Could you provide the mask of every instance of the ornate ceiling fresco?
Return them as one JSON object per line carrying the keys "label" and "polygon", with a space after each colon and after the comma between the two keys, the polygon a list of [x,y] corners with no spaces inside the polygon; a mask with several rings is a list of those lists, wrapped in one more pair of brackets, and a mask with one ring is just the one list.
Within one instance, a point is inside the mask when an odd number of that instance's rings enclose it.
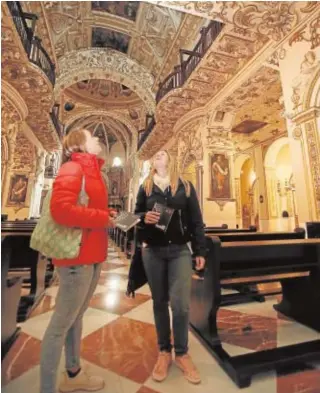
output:
{"label": "ornate ceiling fresco", "polygon": [[[282,89],[280,79],[278,72],[269,68],[264,67],[240,88],[234,92],[231,99],[226,100],[225,105],[220,105],[219,108],[224,108],[228,111],[236,113],[233,123],[233,128],[246,121],[266,123],[266,125],[253,132],[246,134],[238,134],[231,131],[231,139],[234,144],[236,151],[242,151],[252,147],[252,146],[287,134],[285,118],[281,116],[283,110],[283,106],[281,101],[282,93]],[[244,131],[248,130],[249,126],[245,126]]]}
{"label": "ornate ceiling fresco", "polygon": [[[138,153],[140,159],[148,159],[172,138],[176,123],[182,119],[186,120],[201,108],[208,111],[214,111],[226,96],[232,100],[234,93],[243,82],[249,79],[258,69],[283,43],[282,38],[299,31],[303,21],[308,19],[320,6],[319,2],[194,2],[155,2],[167,7],[174,7],[182,11],[205,16],[215,19],[222,20],[225,24],[222,30],[203,57],[201,61],[181,88],[170,90],[159,102],[156,109],[156,125]],[[217,108],[221,111],[229,111],[228,105],[224,108]],[[252,97],[248,96],[248,100],[252,101]]]}
{"label": "ornate ceiling fresco", "polygon": [[211,1],[204,2],[200,1],[151,1],[150,2],[164,7],[168,7],[178,11],[185,12],[206,18],[220,21],[226,24],[231,24],[235,26],[239,29],[249,29],[269,37],[274,40],[278,41],[285,37],[301,20],[307,14],[316,10],[320,5],[318,1],[299,1],[295,2],[289,1]]}
{"label": "ornate ceiling fresco", "polygon": [[140,98],[131,90],[125,86],[118,83],[107,80],[95,79],[90,79],[81,81],[65,89],[64,93],[74,102],[79,102],[85,104],[91,105],[100,109],[104,108],[108,109],[113,108],[117,108],[117,109],[129,106],[131,107],[140,106],[141,102]]}
{"label": "ornate ceiling fresco", "polygon": [[75,120],[68,125],[67,131],[71,130],[71,129],[83,127],[91,131],[93,135],[98,136],[101,142],[110,150],[113,145],[118,141],[122,144],[126,151],[130,147],[133,139],[132,133],[125,124],[115,119],[105,115],[101,114],[94,115],[93,113]]}
{"label": "ornate ceiling fresco", "polygon": [[[142,2],[113,2],[65,1],[37,2],[23,2],[25,10],[42,16],[45,23],[41,24],[37,33],[42,39],[46,48],[50,46],[49,53],[54,51],[54,56],[58,59],[70,52],[75,50],[93,47],[106,47],[116,49],[126,53],[132,59],[137,60],[139,64],[147,68],[156,80],[160,75],[171,54],[173,44],[178,41],[179,48],[192,46],[197,37],[204,20],[196,16],[186,15],[174,10]],[[178,58],[179,53],[175,51],[174,60]],[[167,72],[171,72],[172,66]]]}

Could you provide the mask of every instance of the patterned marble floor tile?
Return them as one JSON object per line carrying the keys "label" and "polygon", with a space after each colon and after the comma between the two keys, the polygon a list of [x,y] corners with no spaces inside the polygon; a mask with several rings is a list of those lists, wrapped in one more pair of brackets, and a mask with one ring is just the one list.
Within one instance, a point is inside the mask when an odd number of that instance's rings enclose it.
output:
{"label": "patterned marble floor tile", "polygon": [[268,297],[266,301],[264,302],[251,302],[223,307],[223,309],[232,310],[240,312],[247,314],[252,314],[261,316],[269,318],[275,318],[275,320],[278,316],[277,312],[273,307],[274,304],[278,304],[278,301],[276,297]]}
{"label": "patterned marble floor tile", "polygon": [[157,356],[156,333],[153,325],[152,325],[122,317],[96,331],[83,339],[82,346],[82,357],[90,362],[114,372],[135,382],[143,384],[150,375]]}
{"label": "patterned marble floor tile", "polygon": [[277,347],[288,345],[314,340],[319,340],[320,336],[319,332],[312,329],[303,325],[293,321],[283,321],[285,320],[279,321],[278,319],[277,334]]}
{"label": "patterned marble floor tile", "polygon": [[21,332],[19,336],[6,356],[2,362],[1,372],[2,376],[2,386],[6,385],[12,380],[17,378],[39,363],[40,357],[40,353],[41,341],[23,332]]}
{"label": "patterned marble floor tile", "polygon": [[275,348],[277,345],[277,319],[270,318],[234,311],[235,310],[220,309],[218,315],[218,330],[221,341],[242,347],[259,351]]}
{"label": "patterned marble floor tile", "polygon": [[54,306],[55,306],[56,298],[54,297],[45,295],[34,310],[33,310],[29,316],[29,318],[32,318],[36,316],[47,312],[53,310]]}
{"label": "patterned marble floor tile", "polygon": [[[45,293],[46,293],[47,296],[50,296],[56,298],[58,293],[59,287],[60,286],[56,286],[48,288],[47,288]],[[106,289],[105,286],[101,285],[98,284],[95,290],[94,294],[105,292]]]}
{"label": "patterned marble floor tile", "polygon": [[122,315],[126,313],[149,300],[150,296],[146,295],[136,294],[135,298],[131,298],[127,297],[125,293],[118,290],[111,289],[104,293],[94,295],[90,303],[90,307],[108,311],[114,314]]}
{"label": "patterned marble floor tile", "polygon": [[126,291],[128,283],[128,278],[126,275],[114,273],[103,272],[99,280],[99,285],[103,286],[107,289]]}
{"label": "patterned marble floor tile", "polygon": [[[99,329],[103,326],[113,321],[118,318],[118,316],[107,312],[92,308],[88,308],[84,316],[83,329],[83,338],[95,331]],[[22,331],[29,335],[38,339],[42,340],[46,329],[48,325],[52,315],[53,311],[49,311],[49,312],[36,316],[33,318],[29,319],[21,325]]]}
{"label": "patterned marble floor tile", "polygon": [[320,393],[320,370],[318,367],[317,369],[309,368],[299,372],[282,375],[278,374],[277,383],[277,393]]}
{"label": "patterned marble floor tile", "polygon": [[[176,393],[177,391],[187,393],[237,393],[241,392],[238,388],[222,369],[215,360],[191,333],[189,337],[190,354],[199,370],[201,375],[202,381],[201,385],[192,385],[185,380],[181,371],[173,363],[167,380],[160,384],[153,381],[150,377],[144,385],[161,393]],[[245,393],[276,393],[276,382],[275,373],[272,372],[261,375],[255,376],[250,387],[244,390]]]}
{"label": "patterned marble floor tile", "polygon": [[124,316],[131,319],[151,324],[154,324],[153,307],[153,303],[151,299],[146,302],[123,315]]}
{"label": "patterned marble floor tile", "polygon": [[136,293],[144,294],[152,296],[151,295],[151,293],[150,288],[148,284],[146,284],[140,288],[137,291],[136,289]]}
{"label": "patterned marble floor tile", "polygon": [[[98,393],[136,393],[140,386],[140,385],[126,378],[124,378],[112,372],[89,363],[82,361],[82,365],[93,375],[101,376],[105,381],[105,387]],[[39,383],[39,366],[33,368],[21,376],[10,383],[2,389],[2,393],[38,393],[40,388]],[[64,367],[64,359],[63,355],[60,362],[58,382]],[[85,393],[82,390],[77,393]]]}
{"label": "patterned marble floor tile", "polygon": [[120,265],[116,265],[117,267],[118,268],[113,268],[109,270],[110,274],[112,272],[120,274],[124,274],[128,275],[129,273],[130,265],[121,267]]}
{"label": "patterned marble floor tile", "polygon": [[[102,267],[102,271],[113,271],[120,270],[126,266],[124,263],[121,264],[109,262],[104,262]],[[118,272],[121,273],[121,271]]]}
{"label": "patterned marble floor tile", "polygon": [[142,386],[136,393],[159,393],[159,392],[152,389],[146,386]]}

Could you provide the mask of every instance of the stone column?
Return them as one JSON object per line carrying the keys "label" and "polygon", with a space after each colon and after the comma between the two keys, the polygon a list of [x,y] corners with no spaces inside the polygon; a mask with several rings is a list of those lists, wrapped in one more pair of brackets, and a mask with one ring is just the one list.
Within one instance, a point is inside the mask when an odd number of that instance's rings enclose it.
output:
{"label": "stone column", "polygon": [[269,220],[268,199],[266,183],[267,185],[263,156],[262,147],[261,145],[254,148],[253,154],[254,166],[256,175],[259,199],[259,206],[258,208],[261,231],[265,231],[268,230],[269,224],[268,222]]}
{"label": "stone column", "polygon": [[37,149],[37,155],[36,170],[32,192],[30,207],[29,213],[29,217],[38,217],[40,214],[40,207],[42,192],[44,185],[44,175],[45,169],[46,151]]}

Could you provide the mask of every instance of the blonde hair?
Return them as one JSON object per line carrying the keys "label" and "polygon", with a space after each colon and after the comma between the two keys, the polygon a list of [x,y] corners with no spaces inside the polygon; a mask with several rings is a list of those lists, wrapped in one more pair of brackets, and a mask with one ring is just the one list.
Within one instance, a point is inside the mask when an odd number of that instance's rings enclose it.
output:
{"label": "blonde hair", "polygon": [[86,152],[86,150],[85,146],[87,138],[85,132],[85,131],[89,132],[88,130],[84,129],[76,129],[71,131],[64,137],[63,144],[63,161],[68,161],[73,153],[76,152]]}
{"label": "blonde hair", "polygon": [[[190,183],[184,180],[179,173],[178,167],[175,160],[174,161],[167,150],[162,150],[167,154],[168,160],[168,170],[170,181],[171,192],[173,196],[176,194],[178,187],[179,183],[179,179],[181,180],[185,188],[186,194],[188,198],[191,192]],[[154,175],[157,171],[154,165],[154,161],[152,163],[148,177],[144,180],[144,188],[147,196],[150,196],[152,192],[154,181],[153,179]]]}

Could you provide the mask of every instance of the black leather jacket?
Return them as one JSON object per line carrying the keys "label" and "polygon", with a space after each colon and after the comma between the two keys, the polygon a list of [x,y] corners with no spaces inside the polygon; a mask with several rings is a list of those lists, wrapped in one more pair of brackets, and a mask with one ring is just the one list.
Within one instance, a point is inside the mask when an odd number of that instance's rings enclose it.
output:
{"label": "black leather jacket", "polygon": [[[139,231],[139,240],[144,242],[151,246],[165,246],[171,243],[176,244],[185,244],[191,240],[193,251],[195,256],[206,256],[206,244],[202,216],[196,192],[192,184],[190,182],[191,192],[189,197],[187,197],[183,183],[179,180],[178,190],[173,198],[170,187],[164,192],[156,185],[154,184],[151,195],[147,196],[143,186],[140,187],[137,197],[135,213],[140,215],[142,219],[142,224]],[[145,224],[144,219],[145,213],[152,210],[156,202],[166,205],[174,209],[174,213],[172,217],[166,233],[162,232],[153,225]]]}

